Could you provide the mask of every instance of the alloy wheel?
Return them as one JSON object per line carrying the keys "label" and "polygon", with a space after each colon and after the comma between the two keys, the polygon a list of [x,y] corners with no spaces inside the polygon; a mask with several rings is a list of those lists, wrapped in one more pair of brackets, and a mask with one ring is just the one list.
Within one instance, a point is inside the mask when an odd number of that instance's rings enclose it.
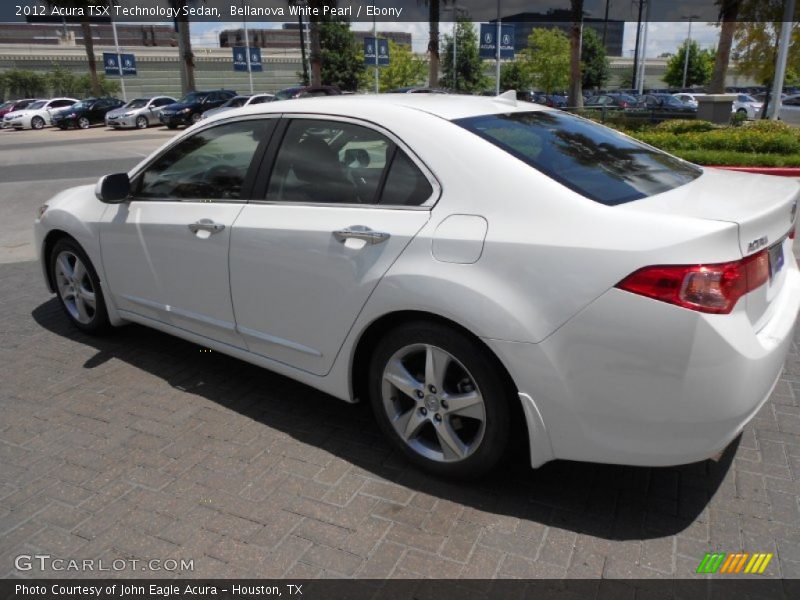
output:
{"label": "alloy wheel", "polygon": [[95,316],[97,308],[97,302],[96,293],[87,268],[76,254],[66,250],[59,253],[55,261],[55,275],[58,292],[69,314],[78,322],[85,325],[91,323]]}
{"label": "alloy wheel", "polygon": [[78,121],[78,126],[82,129],[88,129],[90,125],[89,119],[85,117],[81,117]]}
{"label": "alloy wheel", "polygon": [[148,123],[147,119],[143,116],[139,116],[136,120],[136,124],[137,128],[143,129],[147,128],[148,124]]}
{"label": "alloy wheel", "polygon": [[459,462],[472,455],[480,446],[486,429],[486,408],[483,397],[472,375],[453,355],[438,347],[428,344],[413,344],[399,349],[389,360],[384,368],[381,385],[383,406],[394,430],[405,443],[418,454],[436,462]]}
{"label": "alloy wheel", "polygon": [[39,130],[43,128],[45,123],[44,124],[44,120],[40,117],[37,116],[32,118],[31,123],[31,127],[34,129]]}

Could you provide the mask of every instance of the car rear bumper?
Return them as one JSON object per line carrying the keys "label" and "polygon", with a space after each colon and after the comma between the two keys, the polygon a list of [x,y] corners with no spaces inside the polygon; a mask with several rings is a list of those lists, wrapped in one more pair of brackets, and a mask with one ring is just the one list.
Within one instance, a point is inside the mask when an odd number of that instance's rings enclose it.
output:
{"label": "car rear bumper", "polygon": [[529,431],[545,430],[552,456],[542,456],[542,440],[531,444],[533,465],[555,458],[647,466],[665,466],[705,460],[727,446],[759,410],[769,396],[782,371],[800,307],[800,273],[794,260],[787,259],[785,283],[775,300],[771,320],[755,332],[741,301],[731,315],[712,315],[692,311],[616,289],[608,291],[543,342],[535,344],[485,340],[507,366],[521,393],[531,397],[542,423],[529,423]]}

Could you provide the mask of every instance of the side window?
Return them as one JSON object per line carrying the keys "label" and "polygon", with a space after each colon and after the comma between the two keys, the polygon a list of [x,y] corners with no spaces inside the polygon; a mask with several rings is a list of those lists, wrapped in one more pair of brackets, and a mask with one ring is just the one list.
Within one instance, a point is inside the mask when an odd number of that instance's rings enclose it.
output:
{"label": "side window", "polygon": [[266,201],[317,203],[375,203],[384,168],[394,148],[394,144],[383,135],[369,128],[344,122],[296,119],[289,123],[275,162],[266,197]]}
{"label": "side window", "polygon": [[267,129],[263,120],[246,120],[209,128],[195,134],[169,149],[151,164],[142,175],[137,195],[149,199],[220,201],[241,199],[241,190],[255,152]]}
{"label": "side window", "polygon": [[429,181],[407,154],[398,148],[392,160],[381,197],[380,204],[385,205],[418,206],[422,204],[432,196],[433,189]]}

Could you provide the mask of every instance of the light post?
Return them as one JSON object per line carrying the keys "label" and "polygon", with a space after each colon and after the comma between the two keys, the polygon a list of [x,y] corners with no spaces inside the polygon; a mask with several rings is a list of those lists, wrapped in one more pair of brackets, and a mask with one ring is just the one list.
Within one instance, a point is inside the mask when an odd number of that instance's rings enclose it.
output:
{"label": "light post", "polygon": [[[123,66],[122,66],[120,50],[118,39],[116,24],[115,20],[111,17],[112,28],[117,59],[117,63],[120,80],[121,89],[124,101],[127,102],[127,98],[124,80]],[[111,6],[115,5],[116,1],[112,1]]]}
{"label": "light post", "polygon": [[453,71],[453,90],[457,92],[457,31],[458,23],[457,19],[458,17],[457,12],[463,8],[457,4],[453,4],[451,8],[453,13],[453,63],[452,67]]}
{"label": "light post", "polygon": [[700,18],[699,15],[694,14],[690,15],[685,15],[680,18],[686,21],[688,18],[688,26],[687,39],[685,49],[685,55],[683,75],[683,89],[687,87],[688,68],[689,62],[689,57],[691,42],[691,29],[693,20]]}
{"label": "light post", "polygon": [[[248,73],[250,93],[252,95],[254,92],[252,72],[250,55],[249,36],[246,15],[243,22],[244,28],[245,45],[246,59],[246,64]],[[244,9],[244,0],[240,0],[240,4]],[[244,13],[244,10],[241,11]]]}

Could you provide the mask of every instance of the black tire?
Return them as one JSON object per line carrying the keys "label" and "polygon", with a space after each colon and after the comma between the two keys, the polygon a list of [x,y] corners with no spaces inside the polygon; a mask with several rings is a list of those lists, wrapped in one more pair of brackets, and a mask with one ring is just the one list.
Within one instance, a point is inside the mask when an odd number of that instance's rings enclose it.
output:
{"label": "black tire", "polygon": [[738,114],[747,115],[747,111],[745,108],[741,108],[737,110],[737,112]]}
{"label": "black tire", "polygon": [[[460,479],[472,479],[482,476],[495,467],[508,451],[511,437],[511,416],[510,402],[513,392],[497,368],[495,359],[475,341],[460,331],[435,322],[419,321],[409,323],[388,332],[378,344],[373,353],[368,375],[368,388],[370,400],[378,424],[386,437],[415,464],[424,470],[439,476]],[[484,412],[484,427],[482,437],[473,451],[464,458],[447,461],[427,457],[416,450],[399,435],[392,424],[384,400],[384,370],[391,359],[406,348],[418,345],[429,345],[445,351],[457,360],[456,369],[462,368],[473,382],[483,400]],[[426,423],[423,427],[435,427]]]}
{"label": "black tire", "polygon": [[147,128],[149,124],[147,118],[143,116],[139,116],[136,120],[136,127],[140,129],[145,129]]}
{"label": "black tire", "polygon": [[89,119],[85,117],[82,117],[77,120],[77,127],[81,129],[86,129],[90,128],[91,123],[90,123]]}
{"label": "black tire", "polygon": [[171,130],[177,129],[177,125],[173,124],[167,124],[166,127]]}
{"label": "black tire", "polygon": [[[73,325],[80,330],[87,333],[98,335],[108,332],[111,328],[99,278],[90,260],[79,244],[71,238],[62,238],[55,243],[48,258],[49,273],[55,289],[57,297],[65,314]],[[60,291],[57,267],[57,261],[62,255],[67,256],[71,255],[78,258],[85,267],[86,272],[84,284],[90,283],[95,299],[95,306],[88,322],[82,322],[73,315]]]}
{"label": "black tire", "polygon": [[39,116],[34,116],[31,120],[31,125],[32,129],[39,130],[40,130],[45,126],[45,122],[43,118]]}
{"label": "black tire", "polygon": [[201,120],[202,116],[200,113],[193,113],[190,118],[191,123],[194,124],[198,123]]}

